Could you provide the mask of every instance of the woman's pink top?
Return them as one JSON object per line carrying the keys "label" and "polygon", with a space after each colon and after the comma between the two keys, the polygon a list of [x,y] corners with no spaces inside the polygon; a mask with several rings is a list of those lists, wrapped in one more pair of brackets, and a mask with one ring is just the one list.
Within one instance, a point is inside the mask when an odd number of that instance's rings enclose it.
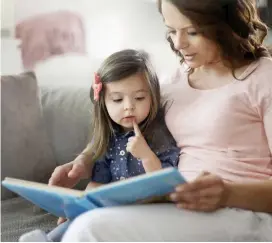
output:
{"label": "woman's pink top", "polygon": [[179,169],[184,176],[189,180],[196,178],[202,171],[207,171],[219,175],[226,181],[245,182],[256,181],[272,179],[272,64],[272,59],[266,58],[261,58],[260,60],[250,65],[244,73],[239,78],[247,77],[244,81],[240,81],[233,78],[229,84],[219,88],[207,90],[200,90],[192,88],[188,82],[188,74],[184,67],[179,68],[168,84],[161,88],[169,103],[169,107],[166,116],[166,122],[169,129],[181,150],[179,165]]}

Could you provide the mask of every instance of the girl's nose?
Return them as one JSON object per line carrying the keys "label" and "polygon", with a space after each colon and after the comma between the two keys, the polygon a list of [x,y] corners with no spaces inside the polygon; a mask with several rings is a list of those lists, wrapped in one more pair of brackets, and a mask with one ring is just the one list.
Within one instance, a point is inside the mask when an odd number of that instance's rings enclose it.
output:
{"label": "girl's nose", "polygon": [[124,110],[134,110],[135,109],[135,105],[133,101],[129,99],[125,101],[124,104]]}

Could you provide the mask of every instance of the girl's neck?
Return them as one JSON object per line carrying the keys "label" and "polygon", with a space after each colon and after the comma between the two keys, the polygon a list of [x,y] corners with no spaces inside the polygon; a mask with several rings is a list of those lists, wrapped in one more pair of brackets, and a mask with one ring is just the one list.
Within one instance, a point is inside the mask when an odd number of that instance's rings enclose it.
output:
{"label": "girl's neck", "polygon": [[133,130],[133,128],[126,128],[122,127],[121,130],[124,134],[125,133],[129,132]]}

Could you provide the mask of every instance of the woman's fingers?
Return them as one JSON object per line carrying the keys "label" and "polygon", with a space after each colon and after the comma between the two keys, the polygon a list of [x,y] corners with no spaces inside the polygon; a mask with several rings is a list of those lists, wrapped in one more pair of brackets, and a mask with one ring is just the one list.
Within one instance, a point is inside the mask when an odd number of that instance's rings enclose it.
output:
{"label": "woman's fingers", "polygon": [[197,211],[208,212],[212,211],[216,209],[213,205],[214,204],[208,204],[192,203],[180,203],[176,205],[178,206],[176,207],[184,209],[189,210]]}
{"label": "woman's fingers", "polygon": [[222,187],[218,186],[214,186],[214,187],[205,188],[200,190],[191,191],[185,192],[187,191],[181,191],[175,192],[170,195],[170,197],[174,202],[183,201],[188,201],[190,202],[194,201],[199,200],[202,198],[214,198],[220,197],[224,190]]}
{"label": "woman's fingers", "polygon": [[180,185],[176,187],[176,191],[170,195],[171,200],[177,204],[177,207],[191,210],[202,211],[210,211],[214,210],[218,208],[222,205],[226,192],[225,186],[223,181],[220,177],[204,172],[198,177],[193,181],[185,184]]}
{"label": "woman's fingers", "polygon": [[222,180],[218,177],[214,175],[210,174],[204,174],[204,172],[201,176],[197,177],[194,181],[184,184],[182,184],[176,187],[176,191],[179,192],[185,192],[194,191],[198,190],[203,189],[214,186],[216,184],[222,184]]}
{"label": "woman's fingers", "polygon": [[75,163],[71,169],[68,173],[68,177],[71,178],[75,179],[79,179],[84,176],[85,170],[85,168],[83,164],[81,164]]}
{"label": "woman's fingers", "polygon": [[77,161],[74,161],[69,163],[56,167],[52,174],[50,179],[49,180],[49,185],[56,185],[58,186],[71,188],[72,187],[78,183],[80,179],[86,178],[87,172],[85,167],[84,164]]}
{"label": "woman's fingers", "polygon": [[55,168],[49,180],[49,185],[56,185],[61,186],[63,178],[66,177],[67,177],[67,173],[71,170],[72,166],[71,164],[64,164],[66,165],[59,166]]}

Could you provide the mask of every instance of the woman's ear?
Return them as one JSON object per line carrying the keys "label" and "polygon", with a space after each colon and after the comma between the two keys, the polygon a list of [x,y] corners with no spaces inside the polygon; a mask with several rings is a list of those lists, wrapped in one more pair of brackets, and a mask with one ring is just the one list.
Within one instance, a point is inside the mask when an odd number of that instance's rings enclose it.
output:
{"label": "woman's ear", "polygon": [[267,46],[268,51],[272,58],[272,44],[271,44]]}

